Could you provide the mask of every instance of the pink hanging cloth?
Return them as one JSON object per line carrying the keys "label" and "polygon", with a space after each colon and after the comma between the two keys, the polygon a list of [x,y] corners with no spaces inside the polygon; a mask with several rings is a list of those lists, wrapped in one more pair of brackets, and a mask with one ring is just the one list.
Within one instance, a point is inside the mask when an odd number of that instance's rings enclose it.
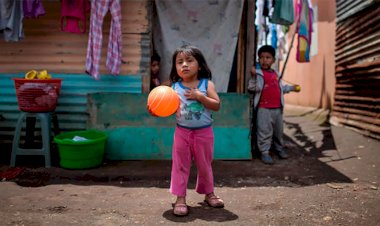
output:
{"label": "pink hanging cloth", "polygon": [[111,14],[112,18],[109,36],[108,49],[107,53],[106,66],[109,71],[114,75],[118,75],[120,72],[122,47],[121,42],[121,8],[119,0],[97,0],[91,2],[91,15],[89,37],[87,50],[86,67],[86,72],[92,76],[97,80],[100,78],[99,71],[99,66],[101,54],[102,42],[102,26],[104,17],[109,9]]}
{"label": "pink hanging cloth", "polygon": [[65,32],[76,33],[85,33],[86,31],[86,13],[90,11],[90,4],[89,0],[61,0],[61,30]]}
{"label": "pink hanging cloth", "polygon": [[38,18],[39,16],[43,16],[45,15],[45,11],[41,0],[24,0],[23,3],[23,7],[24,17],[27,18]]}

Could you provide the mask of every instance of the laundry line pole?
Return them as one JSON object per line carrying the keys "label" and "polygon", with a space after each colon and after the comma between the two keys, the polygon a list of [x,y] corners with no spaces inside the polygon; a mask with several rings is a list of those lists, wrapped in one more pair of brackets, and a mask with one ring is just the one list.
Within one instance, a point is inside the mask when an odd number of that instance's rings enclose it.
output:
{"label": "laundry line pole", "polygon": [[288,53],[285,60],[281,73],[279,80],[280,78],[281,80],[284,74],[285,69],[290,55],[291,51],[294,41],[295,36],[297,32],[297,25],[294,30],[294,32],[292,36],[291,44],[290,44]]}

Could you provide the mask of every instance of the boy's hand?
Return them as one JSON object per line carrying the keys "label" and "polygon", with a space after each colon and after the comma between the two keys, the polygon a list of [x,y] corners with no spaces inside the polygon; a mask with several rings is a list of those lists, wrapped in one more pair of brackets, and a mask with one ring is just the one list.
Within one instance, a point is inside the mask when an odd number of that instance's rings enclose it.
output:
{"label": "boy's hand", "polygon": [[253,67],[252,65],[251,69],[250,73],[251,71],[251,76],[254,77],[256,76],[256,69],[254,65]]}
{"label": "boy's hand", "polygon": [[299,85],[295,85],[293,89],[294,92],[300,92],[301,91],[301,87]]}

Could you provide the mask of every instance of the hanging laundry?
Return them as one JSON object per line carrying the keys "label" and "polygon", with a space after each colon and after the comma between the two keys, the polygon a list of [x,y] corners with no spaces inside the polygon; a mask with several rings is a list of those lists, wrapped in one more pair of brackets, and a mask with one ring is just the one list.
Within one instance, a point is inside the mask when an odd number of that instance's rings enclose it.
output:
{"label": "hanging laundry", "polygon": [[24,18],[37,18],[40,16],[44,16],[45,14],[45,10],[42,4],[42,0],[24,0],[23,3]]}
{"label": "hanging laundry", "polygon": [[257,1],[256,2],[256,7],[255,22],[256,30],[257,44],[259,45],[263,45],[263,43],[265,43],[266,36],[265,31],[265,22],[266,18],[263,15],[264,4],[264,0],[259,0]]}
{"label": "hanging laundry", "polygon": [[285,55],[288,55],[287,39],[286,34],[288,31],[288,26],[280,25],[276,25],[277,35],[278,39],[277,43],[278,51],[278,60],[281,61],[285,59]]}
{"label": "hanging laundry", "polygon": [[107,55],[106,64],[107,69],[112,73],[110,74],[116,75],[120,73],[122,47],[121,46],[121,9],[119,0],[97,0],[91,2],[91,12],[90,27],[88,44],[87,51],[86,68],[86,72],[88,73],[96,79],[99,79],[99,65],[101,56],[102,42],[102,26],[104,17],[109,10],[112,16],[111,25],[109,36],[108,49]]}
{"label": "hanging laundry", "polygon": [[273,48],[277,49],[278,40],[277,29],[277,25],[273,24],[271,24],[270,27],[271,31],[270,29],[270,39],[271,37],[270,42],[271,40],[270,44],[271,44]]}
{"label": "hanging laundry", "polygon": [[257,36],[257,42],[258,48],[263,45],[267,45],[268,43],[268,39],[270,43],[270,25],[268,19],[269,10],[272,6],[271,1],[267,0],[260,0],[256,1],[256,12],[255,21]]}
{"label": "hanging laundry", "polygon": [[296,59],[299,62],[309,62],[310,60],[310,52],[312,33],[313,13],[310,0],[298,0],[297,7],[297,12],[298,18],[297,27],[298,41]]}
{"label": "hanging laundry", "polygon": [[291,0],[275,0],[273,8],[269,20],[271,23],[284,25],[288,26],[294,23],[294,12],[293,1]]}
{"label": "hanging laundry", "polygon": [[263,0],[263,9],[262,14],[264,17],[268,17],[269,15],[270,10],[271,6],[269,0]]}
{"label": "hanging laundry", "polygon": [[14,0],[0,0],[0,33],[3,33],[5,41],[17,41],[21,40],[24,36],[23,25],[23,10],[22,1]]}
{"label": "hanging laundry", "polygon": [[86,31],[86,14],[90,11],[91,7],[89,0],[61,0],[61,30],[65,32],[76,33],[85,33]]}

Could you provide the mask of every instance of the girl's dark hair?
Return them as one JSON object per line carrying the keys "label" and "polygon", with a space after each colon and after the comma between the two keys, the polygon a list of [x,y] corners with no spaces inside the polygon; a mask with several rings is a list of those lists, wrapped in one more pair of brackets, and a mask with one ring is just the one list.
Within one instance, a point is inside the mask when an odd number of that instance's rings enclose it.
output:
{"label": "girl's dark hair", "polygon": [[260,47],[258,51],[258,55],[260,58],[261,53],[266,52],[266,53],[270,53],[274,59],[275,57],[275,51],[274,47],[273,47],[270,45],[264,45]]}
{"label": "girl's dark hair", "polygon": [[197,79],[206,78],[210,80],[212,79],[212,75],[210,70],[203,55],[200,50],[197,47],[189,45],[184,45],[174,51],[172,58],[172,66],[170,74],[170,80],[172,83],[177,82],[181,79],[179,75],[177,74],[176,65],[176,58],[178,54],[183,53],[186,55],[190,55],[194,57],[196,59],[201,70],[198,73]]}

